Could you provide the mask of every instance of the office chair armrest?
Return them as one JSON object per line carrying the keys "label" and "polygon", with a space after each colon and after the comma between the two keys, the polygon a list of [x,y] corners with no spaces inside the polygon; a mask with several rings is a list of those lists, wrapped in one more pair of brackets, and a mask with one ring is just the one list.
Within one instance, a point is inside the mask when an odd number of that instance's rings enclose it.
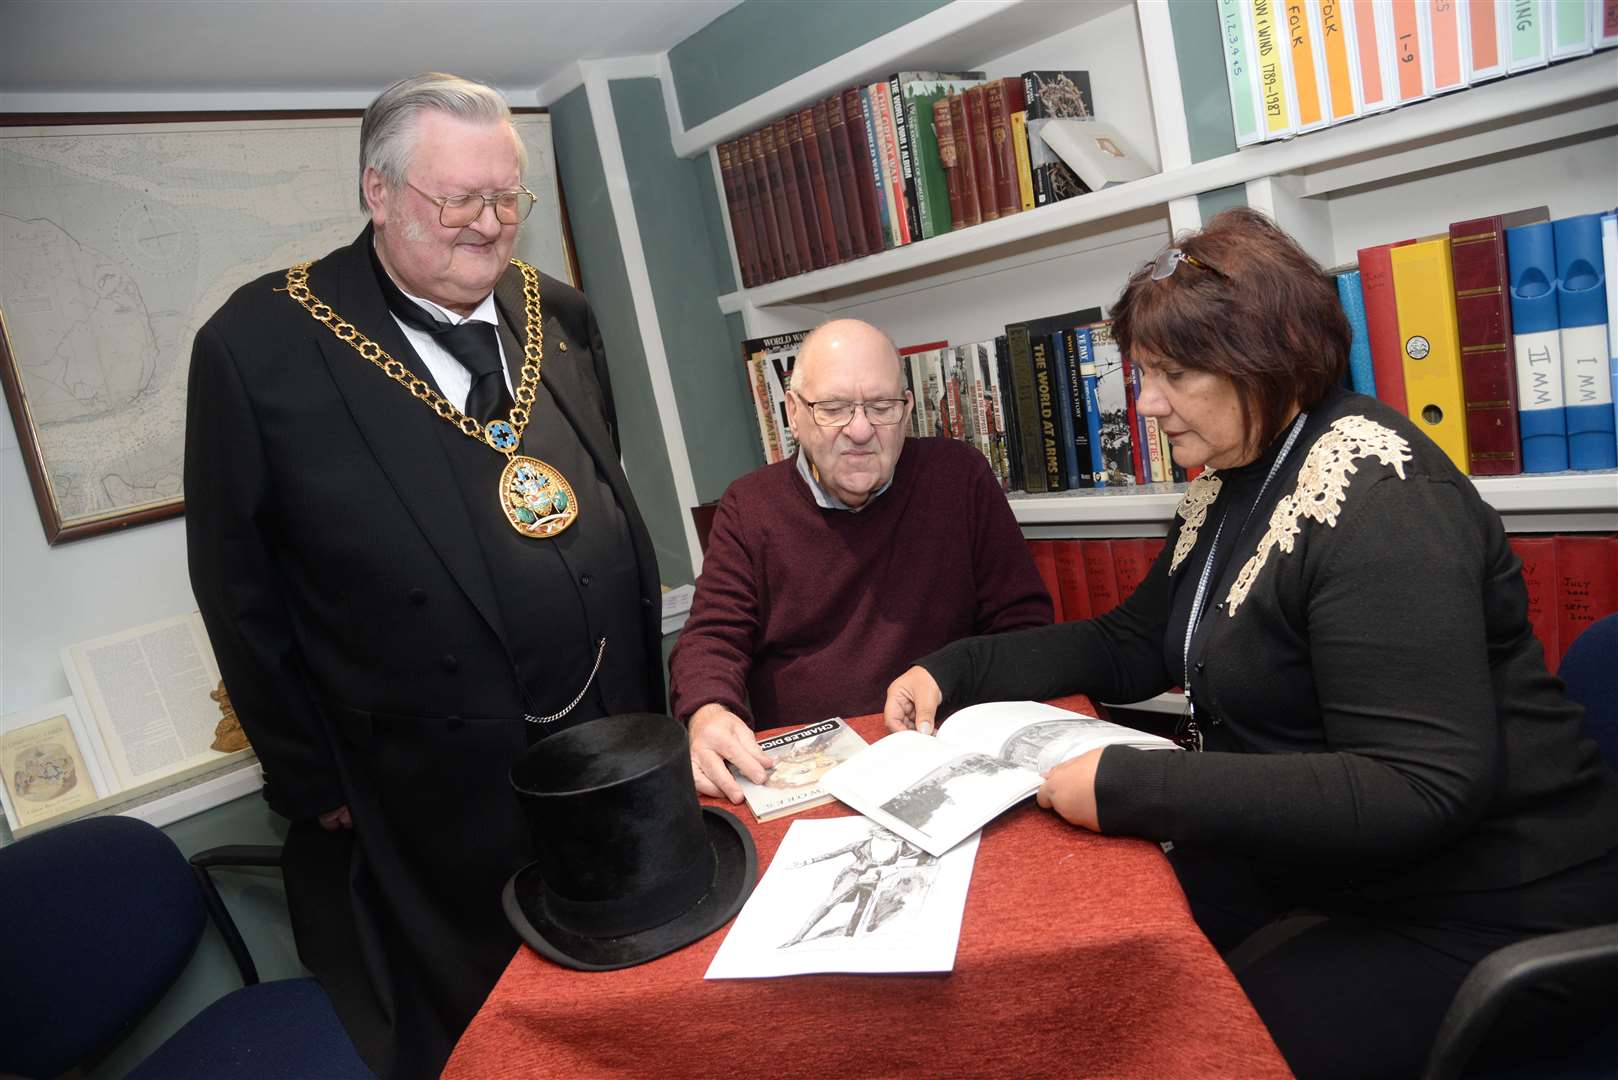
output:
{"label": "office chair armrest", "polygon": [[1536,937],[1498,949],[1479,962],[1462,983],[1441,1025],[1423,1075],[1423,1080],[1454,1080],[1459,1077],[1513,993],[1551,976],[1569,975],[1604,966],[1618,967],[1618,923]]}
{"label": "office chair armrest", "polygon": [[245,987],[258,984],[259,977],[247,946],[220,895],[209,871],[220,868],[265,867],[282,867],[282,849],[276,846],[262,845],[227,845],[198,852],[189,857],[191,868],[201,888],[208,914],[218,929],[240,972]]}

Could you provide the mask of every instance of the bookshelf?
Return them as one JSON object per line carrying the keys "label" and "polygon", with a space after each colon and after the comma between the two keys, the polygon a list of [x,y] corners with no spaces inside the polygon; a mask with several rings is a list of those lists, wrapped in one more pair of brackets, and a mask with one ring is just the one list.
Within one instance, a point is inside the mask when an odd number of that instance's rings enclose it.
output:
{"label": "bookshelf", "polygon": [[[688,156],[708,150],[718,190],[724,190],[713,146],[817,97],[906,68],[978,68],[995,77],[1040,67],[1089,69],[1098,113],[1132,137],[1137,151],[1165,169],[1155,176],[843,264],[718,297],[721,312],[739,316],[749,337],[799,329],[833,316],[866,318],[884,327],[900,342],[983,340],[1010,322],[1089,304],[1109,305],[1127,277],[1178,230],[1198,224],[1196,195],[1244,184],[1248,203],[1271,214],[1326,266],[1351,262],[1358,247],[1442,231],[1450,221],[1545,202],[1554,218],[1611,207],[1618,198],[1611,164],[1618,159],[1618,50],[1600,53],[1274,143],[1265,143],[1190,165],[1172,33],[1158,0],[999,0],[952,3],[689,130],[675,129],[675,147]],[[1478,479],[1477,486],[1515,532],[1618,531],[1618,474],[1607,472]],[[1155,535],[1165,532],[1180,494],[1172,485],[1011,497],[1011,505],[1029,537]]]}

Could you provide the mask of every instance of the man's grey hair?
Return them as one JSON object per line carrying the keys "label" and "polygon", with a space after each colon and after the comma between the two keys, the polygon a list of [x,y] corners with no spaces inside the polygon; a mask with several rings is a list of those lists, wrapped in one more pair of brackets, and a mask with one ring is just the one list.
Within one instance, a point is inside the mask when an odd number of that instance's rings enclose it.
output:
{"label": "man's grey hair", "polygon": [[[474,123],[502,123],[512,126],[511,110],[500,92],[485,84],[441,72],[428,72],[400,80],[383,91],[366,109],[362,122],[360,140],[360,205],[369,214],[364,188],[365,168],[375,168],[390,188],[397,189],[404,185],[415,147],[417,119],[424,111],[437,111]],[[527,171],[526,148],[512,127],[521,170]]]}

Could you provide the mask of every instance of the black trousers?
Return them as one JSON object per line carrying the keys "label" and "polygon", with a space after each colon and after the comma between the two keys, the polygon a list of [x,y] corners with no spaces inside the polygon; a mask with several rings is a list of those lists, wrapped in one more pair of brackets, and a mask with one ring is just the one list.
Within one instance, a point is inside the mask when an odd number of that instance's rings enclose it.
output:
{"label": "black trousers", "polygon": [[[1372,901],[1336,894],[1303,894],[1291,883],[1242,859],[1175,850],[1169,855],[1199,925],[1228,962],[1298,1080],[1369,1080],[1419,1077],[1438,1028],[1461,982],[1478,961],[1499,947],[1537,935],[1618,921],[1618,851],[1543,879],[1509,889]],[[1479,1053],[1478,1060],[1508,1061],[1586,1034],[1612,1007],[1608,992],[1589,986],[1559,985],[1511,1004],[1510,1014]],[[1313,920],[1297,916],[1307,908]]]}

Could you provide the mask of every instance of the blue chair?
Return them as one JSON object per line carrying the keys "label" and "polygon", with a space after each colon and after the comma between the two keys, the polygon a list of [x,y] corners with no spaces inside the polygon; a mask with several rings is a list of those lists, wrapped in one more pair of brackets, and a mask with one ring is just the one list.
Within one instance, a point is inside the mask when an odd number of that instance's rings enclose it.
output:
{"label": "blue chair", "polygon": [[310,977],[260,983],[247,950],[208,875],[209,868],[224,866],[279,866],[278,848],[223,848],[197,854],[190,862],[162,831],[131,817],[96,817],[68,823],[0,849],[0,953],[7,957],[13,985],[29,987],[0,1010],[0,1075],[49,1078],[98,1059],[118,1042],[181,975],[200,938],[207,918],[213,917],[242,973],[244,985],[203,1010],[131,1072],[128,1080],[214,1080],[221,1077],[285,1080],[375,1078],[359,1058],[323,989]]}
{"label": "blue chair", "polygon": [[[1618,927],[1618,923],[1546,935],[1501,948],[1480,961],[1462,984],[1441,1026],[1422,1080],[1455,1080],[1461,1076],[1483,1080],[1609,1080],[1618,1076]],[[1594,1035],[1576,1046],[1547,1046],[1545,1055],[1522,1067],[1467,1071],[1467,1064],[1515,995],[1546,979],[1572,977],[1604,986],[1609,1017]],[[1593,622],[1569,647],[1558,670],[1569,699],[1585,706],[1585,732],[1596,741],[1607,763],[1618,771],[1618,613]]]}

